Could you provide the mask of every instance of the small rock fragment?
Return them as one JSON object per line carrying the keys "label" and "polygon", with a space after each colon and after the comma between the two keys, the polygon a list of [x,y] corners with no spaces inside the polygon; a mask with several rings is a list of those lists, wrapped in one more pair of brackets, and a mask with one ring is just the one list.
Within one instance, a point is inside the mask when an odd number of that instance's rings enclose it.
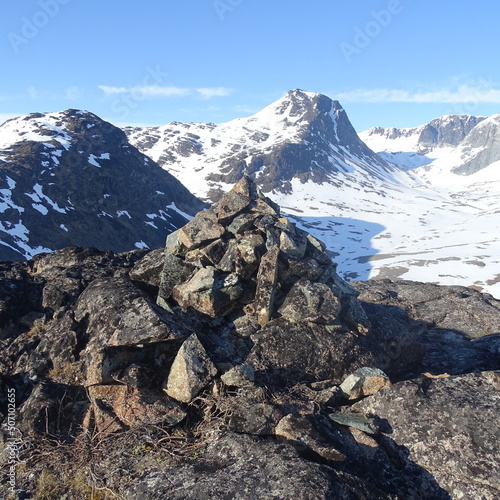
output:
{"label": "small rock fragment", "polygon": [[359,413],[345,413],[336,412],[328,415],[328,417],[334,422],[346,426],[358,429],[368,434],[374,435],[380,433],[380,428],[374,417],[369,417],[363,414]]}
{"label": "small rock fragment", "polygon": [[362,367],[347,377],[340,386],[341,389],[346,396],[351,400],[374,394],[387,387],[391,387],[391,383],[389,377],[381,370],[377,368]]}
{"label": "small rock fragment", "polygon": [[248,365],[239,365],[232,368],[222,375],[221,378],[225,385],[235,387],[245,387],[252,386],[254,381],[254,371],[252,367]]}
{"label": "small rock fragment", "polygon": [[343,462],[347,457],[337,450],[331,444],[325,442],[325,440],[315,428],[306,416],[289,414],[280,420],[275,430],[276,435],[284,438],[300,450],[309,449],[326,459],[337,462]]}

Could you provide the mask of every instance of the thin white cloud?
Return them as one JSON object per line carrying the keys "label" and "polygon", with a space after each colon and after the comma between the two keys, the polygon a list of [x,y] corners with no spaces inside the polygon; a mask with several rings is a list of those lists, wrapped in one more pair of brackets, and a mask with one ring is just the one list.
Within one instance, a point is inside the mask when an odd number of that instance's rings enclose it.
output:
{"label": "thin white cloud", "polygon": [[201,96],[206,98],[217,97],[222,97],[231,95],[232,91],[234,90],[229,88],[223,87],[215,87],[211,88],[197,88],[196,90]]}
{"label": "thin white cloud", "polygon": [[179,96],[190,94],[190,89],[172,86],[159,86],[155,85],[145,86],[125,87],[103,86],[102,85],[97,87],[104,92],[108,96],[124,94],[131,94],[143,97],[143,98],[154,97]]}
{"label": "thin white cloud", "polygon": [[204,98],[222,97],[230,95],[233,91],[232,89],[224,87],[206,87],[193,89],[181,87],[152,85],[148,86],[122,87],[101,85],[97,87],[107,95],[105,96],[112,96],[128,94],[142,98],[142,99],[159,97],[182,96],[190,95],[196,93]]}
{"label": "thin white cloud", "polygon": [[445,89],[423,90],[412,91],[400,89],[357,89],[345,92],[335,94],[336,98],[343,102],[393,103],[462,103],[466,102],[477,103],[500,103],[500,89],[491,87],[485,81],[477,84],[467,84],[461,85],[453,89]]}

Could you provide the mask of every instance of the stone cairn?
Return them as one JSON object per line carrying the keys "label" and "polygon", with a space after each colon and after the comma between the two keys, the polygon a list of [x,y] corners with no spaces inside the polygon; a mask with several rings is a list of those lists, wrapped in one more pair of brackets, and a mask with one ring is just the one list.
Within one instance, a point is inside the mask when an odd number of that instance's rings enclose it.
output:
{"label": "stone cairn", "polygon": [[336,265],[327,254],[325,245],[308,233],[298,228],[287,218],[280,216],[280,208],[260,192],[251,178],[245,175],[216,205],[200,213],[187,224],[167,237],[165,261],[157,303],[171,312],[171,304],[177,304],[185,311],[191,308],[212,318],[245,315],[246,322],[253,322],[257,329],[277,317],[327,324],[337,322],[340,316],[360,333],[366,333],[369,327],[368,320],[356,301],[357,292],[336,274]]}
{"label": "stone cairn", "polygon": [[[373,365],[373,358],[363,339],[371,325],[356,298],[357,292],[340,278],[324,244],[280,215],[279,207],[259,192],[252,178],[245,176],[211,208],[200,213],[183,227],[168,236],[156,305],[150,303],[131,282],[107,279],[94,281],[79,298],[75,312],[76,321],[86,320],[89,342],[81,357],[86,365],[85,385],[92,405],[85,424],[93,419],[101,432],[112,432],[123,428],[148,424],[173,426],[184,420],[188,410],[183,404],[190,404],[207,387],[244,387],[244,393],[230,403],[237,417],[229,427],[234,431],[259,434],[271,432],[284,413],[275,406],[260,402],[259,386],[270,384],[278,389],[302,381],[314,382],[328,380],[329,391],[325,398],[329,399],[346,376],[363,366]],[[139,271],[132,271],[129,276],[138,283],[143,279]],[[267,416],[256,418],[255,412]]]}

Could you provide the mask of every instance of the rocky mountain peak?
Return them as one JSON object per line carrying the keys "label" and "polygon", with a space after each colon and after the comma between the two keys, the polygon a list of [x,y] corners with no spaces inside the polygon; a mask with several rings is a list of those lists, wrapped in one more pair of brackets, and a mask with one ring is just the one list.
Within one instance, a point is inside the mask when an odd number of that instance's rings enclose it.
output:
{"label": "rocky mountain peak", "polygon": [[447,115],[442,117],[434,119],[426,125],[422,127],[419,138],[420,148],[423,153],[427,152],[435,147],[456,147],[462,142],[472,129],[485,118],[467,115]]}
{"label": "rocky mountain peak", "polygon": [[462,164],[451,171],[460,175],[471,175],[499,161],[500,157],[500,113],[485,119],[481,119],[479,124],[473,128],[462,143]]}
{"label": "rocky mountain peak", "polygon": [[[427,154],[436,148],[451,147],[456,147],[462,142],[473,128],[486,118],[468,115],[447,115],[432,120],[428,123],[417,127],[407,128],[392,128],[374,127],[364,132],[360,133],[361,138],[369,144],[377,144],[377,137],[382,140],[376,151],[381,151],[385,149],[390,152],[394,148],[398,148],[398,144],[421,154]],[[398,139],[402,140],[399,144]],[[394,144],[390,143],[394,140]]]}
{"label": "rocky mountain peak", "polygon": [[271,122],[280,121],[284,127],[295,127],[307,135],[319,133],[323,133],[323,139],[330,142],[335,143],[342,140],[338,134],[351,137],[351,132],[354,130],[343,108],[339,102],[322,94],[295,89],[290,91],[283,97],[249,118],[256,121]]}

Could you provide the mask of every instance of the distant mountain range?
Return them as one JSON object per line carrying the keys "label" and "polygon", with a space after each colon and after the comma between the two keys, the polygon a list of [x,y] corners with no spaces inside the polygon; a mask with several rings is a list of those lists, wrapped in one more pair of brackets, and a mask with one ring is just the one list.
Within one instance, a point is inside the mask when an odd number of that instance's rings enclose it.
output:
{"label": "distant mountain range", "polygon": [[[4,123],[0,128],[0,194],[0,225],[2,259],[10,251],[27,257],[40,250],[39,246],[55,249],[66,244],[90,245],[118,249],[162,246],[165,234],[184,222],[181,214],[191,215],[203,206],[183,186],[204,202],[217,201],[245,172],[255,177],[261,188],[300,226],[322,239],[339,265],[339,272],[348,279],[399,278],[448,284],[472,285],[500,296],[500,244],[495,237],[500,219],[499,114],[488,118],[453,115],[432,120],[429,124],[410,129],[373,129],[357,134],[340,103],[320,94],[295,89],[255,115],[223,123],[170,123],[159,127],[125,128],[124,133],[88,112],[70,111],[48,115],[31,115]],[[44,244],[40,233],[59,234],[52,244]],[[25,221],[28,212],[37,218],[32,230]]]}

